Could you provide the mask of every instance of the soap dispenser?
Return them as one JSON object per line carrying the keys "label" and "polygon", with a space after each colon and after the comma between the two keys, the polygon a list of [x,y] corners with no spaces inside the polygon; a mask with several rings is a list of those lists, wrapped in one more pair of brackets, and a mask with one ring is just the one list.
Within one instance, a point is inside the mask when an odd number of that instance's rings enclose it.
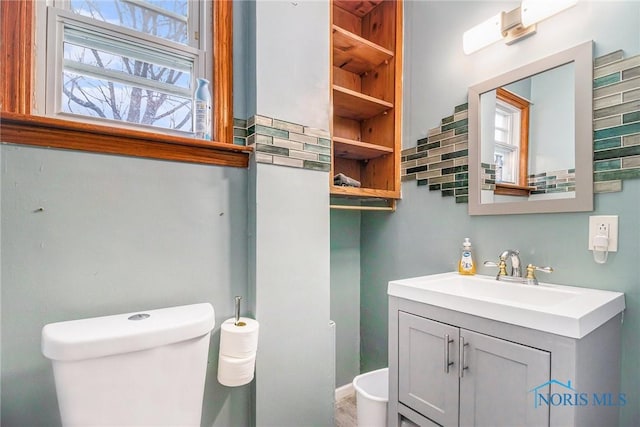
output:
{"label": "soap dispenser", "polygon": [[460,259],[458,268],[459,274],[466,275],[475,275],[476,271],[475,263],[473,259],[471,243],[468,237],[464,239],[461,257]]}

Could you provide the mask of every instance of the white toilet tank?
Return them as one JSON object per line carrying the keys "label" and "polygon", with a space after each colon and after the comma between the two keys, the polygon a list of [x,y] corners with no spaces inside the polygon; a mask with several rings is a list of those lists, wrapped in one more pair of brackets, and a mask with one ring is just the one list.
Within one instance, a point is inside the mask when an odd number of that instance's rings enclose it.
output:
{"label": "white toilet tank", "polygon": [[200,426],[210,334],[215,322],[213,307],[209,302],[140,312],[47,324],[42,331],[42,353],[52,361],[57,395],[63,426]]}

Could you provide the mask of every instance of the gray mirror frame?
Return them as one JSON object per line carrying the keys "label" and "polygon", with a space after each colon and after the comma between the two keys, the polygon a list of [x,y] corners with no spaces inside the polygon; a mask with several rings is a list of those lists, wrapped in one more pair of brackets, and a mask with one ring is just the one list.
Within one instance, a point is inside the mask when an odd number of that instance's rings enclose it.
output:
{"label": "gray mirror frame", "polygon": [[[469,112],[469,215],[488,215],[593,211],[593,41],[588,41],[572,48],[565,50],[470,87],[468,92]],[[575,62],[575,177],[576,183],[575,198],[567,199],[525,201],[481,204],[481,177],[479,136],[480,132],[480,121],[479,100],[481,94],[494,89],[570,62]]]}

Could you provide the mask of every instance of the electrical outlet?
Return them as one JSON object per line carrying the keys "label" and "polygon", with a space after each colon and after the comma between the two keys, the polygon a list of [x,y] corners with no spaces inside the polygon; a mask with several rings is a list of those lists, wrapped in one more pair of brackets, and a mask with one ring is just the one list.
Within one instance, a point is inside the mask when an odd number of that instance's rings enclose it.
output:
{"label": "electrical outlet", "polygon": [[593,251],[593,240],[595,236],[600,235],[608,236],[608,252],[617,252],[618,236],[618,215],[604,215],[602,216],[589,216],[589,232],[588,249]]}

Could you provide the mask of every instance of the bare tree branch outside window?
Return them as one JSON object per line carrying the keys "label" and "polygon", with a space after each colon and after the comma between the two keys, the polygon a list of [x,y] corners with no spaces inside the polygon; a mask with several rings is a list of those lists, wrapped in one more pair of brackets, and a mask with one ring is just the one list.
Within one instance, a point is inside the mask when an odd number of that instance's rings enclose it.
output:
{"label": "bare tree branch outside window", "polygon": [[[190,88],[193,70],[189,71],[155,63],[147,58],[141,59],[132,54],[119,52],[117,48],[91,47],[89,42],[80,40],[76,43],[65,39],[64,48],[63,96],[62,107],[65,112],[191,132],[192,128],[192,104]],[[71,0],[70,7],[73,12],[100,21],[114,24],[149,35],[187,45],[189,32],[187,26],[188,0]],[[174,91],[165,88],[179,88]]]}

